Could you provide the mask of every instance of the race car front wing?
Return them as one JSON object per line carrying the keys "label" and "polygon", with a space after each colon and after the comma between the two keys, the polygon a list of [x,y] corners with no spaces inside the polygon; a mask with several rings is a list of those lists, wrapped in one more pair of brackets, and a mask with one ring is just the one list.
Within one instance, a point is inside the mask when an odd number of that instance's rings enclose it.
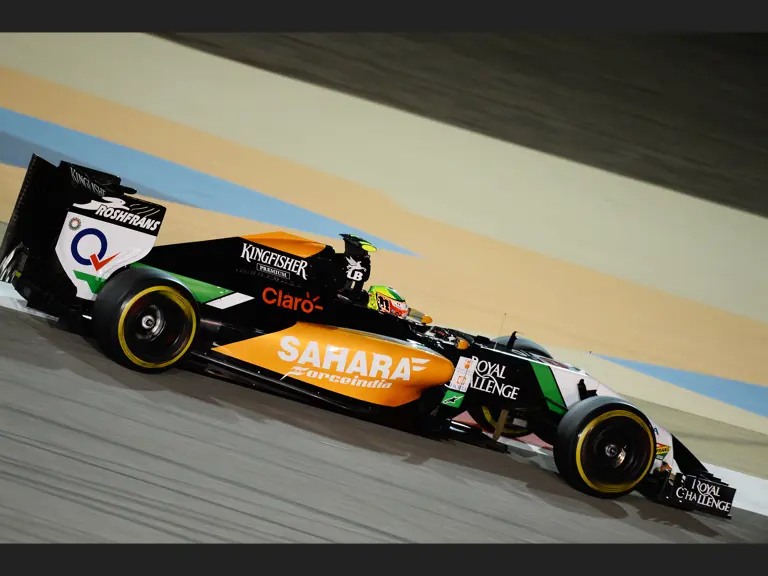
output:
{"label": "race car front wing", "polygon": [[700,472],[696,474],[671,473],[671,471],[666,471],[659,491],[656,495],[656,500],[669,506],[686,510],[697,511],[721,517],[730,519],[736,489],[721,480],[708,472]]}

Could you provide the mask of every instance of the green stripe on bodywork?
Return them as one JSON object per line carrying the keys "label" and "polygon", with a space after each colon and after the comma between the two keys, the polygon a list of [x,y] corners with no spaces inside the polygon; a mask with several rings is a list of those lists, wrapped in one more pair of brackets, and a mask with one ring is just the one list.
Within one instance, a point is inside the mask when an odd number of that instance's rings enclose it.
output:
{"label": "green stripe on bodywork", "polygon": [[543,394],[551,411],[562,415],[566,412],[564,399],[550,367],[546,365],[533,362],[530,362]]}
{"label": "green stripe on bodywork", "polygon": [[131,267],[153,268],[168,274],[172,276],[184,284],[190,291],[199,303],[205,303],[232,293],[233,291],[194,279],[140,263],[133,263]]}
{"label": "green stripe on bodywork", "polygon": [[104,279],[80,271],[74,270],[74,274],[77,279],[84,281],[88,284],[89,288],[93,294],[97,294],[101,289],[105,283]]}

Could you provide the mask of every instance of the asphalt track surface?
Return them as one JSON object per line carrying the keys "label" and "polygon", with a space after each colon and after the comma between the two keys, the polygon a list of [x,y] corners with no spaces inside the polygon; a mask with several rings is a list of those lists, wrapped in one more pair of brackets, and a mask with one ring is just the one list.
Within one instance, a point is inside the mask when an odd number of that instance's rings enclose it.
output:
{"label": "asphalt track surface", "polygon": [[48,320],[0,308],[0,542],[658,542],[768,542],[768,518],[736,508],[731,522],[669,509],[634,495],[619,502],[595,500],[572,491],[554,472],[549,458],[521,448],[507,455],[459,442],[432,440],[232,384],[178,370],[155,376],[140,375],[110,362],[86,339],[58,328]]}

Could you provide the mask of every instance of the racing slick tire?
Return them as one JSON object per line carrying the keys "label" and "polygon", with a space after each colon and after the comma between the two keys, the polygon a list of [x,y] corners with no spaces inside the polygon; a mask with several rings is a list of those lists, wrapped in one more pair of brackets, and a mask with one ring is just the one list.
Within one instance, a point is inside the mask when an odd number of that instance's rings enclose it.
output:
{"label": "racing slick tire", "polygon": [[159,271],[143,268],[130,268],[118,273],[108,280],[97,296],[92,309],[92,334],[107,356],[126,367],[142,372],[154,373],[168,370],[183,359],[191,346],[198,329],[199,315],[196,301],[187,288],[175,279]]}
{"label": "racing slick tire", "polygon": [[594,396],[581,401],[572,407],[559,423],[553,448],[555,462],[558,470],[567,483],[581,492],[601,498],[617,498],[632,492],[650,472],[655,457],[656,441],[651,423],[641,411],[624,400],[612,397]]}
{"label": "racing slick tire", "polygon": [[[499,408],[492,408],[487,406],[477,405],[469,405],[467,411],[474,421],[486,432],[494,432],[501,412]],[[513,344],[513,349],[529,352],[547,357],[552,358],[549,352],[537,343],[527,338],[518,337]],[[515,426],[510,419],[507,422],[501,432],[501,436],[508,439],[514,439],[529,435],[533,433],[529,428],[523,427]],[[548,439],[542,439],[548,442]]]}

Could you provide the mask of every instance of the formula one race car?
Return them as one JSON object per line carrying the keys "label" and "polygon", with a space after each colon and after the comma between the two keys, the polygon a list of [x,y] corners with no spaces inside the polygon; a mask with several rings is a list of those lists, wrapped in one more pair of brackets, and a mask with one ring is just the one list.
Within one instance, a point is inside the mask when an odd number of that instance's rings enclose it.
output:
{"label": "formula one race car", "polygon": [[637,490],[669,505],[729,517],[736,490],[715,477],[674,435],[583,370],[556,360],[535,342],[515,336],[493,339],[433,325],[430,318],[412,310],[396,291],[386,286],[363,287],[370,276],[372,244],[356,236],[344,234],[344,253],[337,253],[332,246],[280,232],[159,246],[154,244],[165,215],[165,206],[139,198],[114,175],[64,162],[57,167],[33,155],[0,250],[0,280],[10,281],[31,307],[87,327],[107,356],[132,369],[155,373],[178,365],[293,394],[308,396],[351,411],[402,414],[427,427],[447,427],[465,410],[494,438],[533,433],[553,446],[556,467],[572,487],[599,498],[615,498]]}

